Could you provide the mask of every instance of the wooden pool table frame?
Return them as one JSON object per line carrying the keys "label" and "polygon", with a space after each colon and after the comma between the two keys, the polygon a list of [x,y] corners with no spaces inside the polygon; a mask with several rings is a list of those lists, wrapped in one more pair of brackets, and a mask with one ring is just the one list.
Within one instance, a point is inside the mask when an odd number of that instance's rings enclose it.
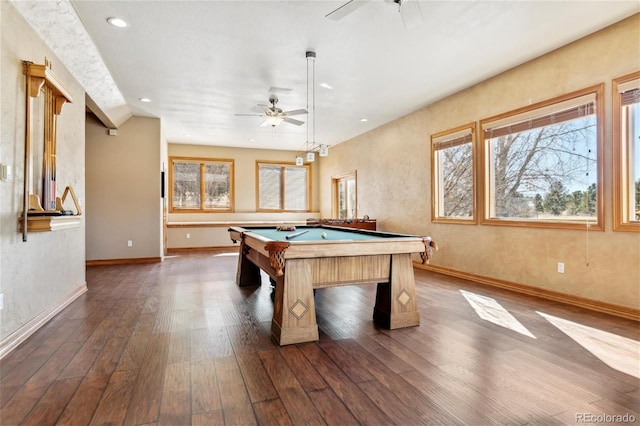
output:
{"label": "wooden pool table frame", "polygon": [[253,286],[261,284],[260,268],[275,281],[274,311],[271,329],[272,334],[279,345],[284,345],[319,340],[313,289],[347,285],[378,284],[373,317],[374,322],[381,327],[393,329],[420,325],[420,320],[417,308],[412,258],[412,253],[421,253],[423,264],[427,259],[433,245],[430,237],[420,237],[322,226],[323,228],[377,235],[386,235],[385,239],[357,240],[336,240],[306,241],[302,240],[274,241],[251,231],[251,228],[229,227],[230,236],[233,241],[240,241],[240,252],[236,280],[238,286]]}

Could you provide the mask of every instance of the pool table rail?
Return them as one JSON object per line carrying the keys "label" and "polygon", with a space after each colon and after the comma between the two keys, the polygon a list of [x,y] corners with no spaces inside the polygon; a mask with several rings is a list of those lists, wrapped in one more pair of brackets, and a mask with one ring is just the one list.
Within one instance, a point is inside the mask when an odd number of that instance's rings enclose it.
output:
{"label": "pool table rail", "polygon": [[[241,241],[241,246],[245,245],[269,257],[272,266],[278,276],[284,274],[284,266],[287,259],[294,259],[343,256],[363,256],[381,254],[419,253],[423,264],[428,262],[437,247],[430,237],[404,236],[398,236],[386,237],[392,234],[375,231],[367,231],[353,230],[356,232],[376,235],[385,235],[385,239],[373,240],[354,240],[348,239],[312,241],[303,240],[293,241],[275,241],[254,232],[249,228],[231,227],[229,230],[232,241]],[[244,240],[246,234],[250,234],[251,238]],[[325,227],[330,229],[335,227]]]}

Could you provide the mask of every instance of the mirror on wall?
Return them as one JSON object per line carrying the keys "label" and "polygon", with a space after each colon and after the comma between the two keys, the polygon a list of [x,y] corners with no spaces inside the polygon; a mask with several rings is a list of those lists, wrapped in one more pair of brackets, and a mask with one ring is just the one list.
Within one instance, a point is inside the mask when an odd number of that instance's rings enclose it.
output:
{"label": "mirror on wall", "polygon": [[30,131],[31,149],[31,155],[27,158],[29,172],[27,186],[29,195],[37,195],[37,202],[34,197],[30,209],[36,208],[33,204],[37,203],[44,211],[45,207],[43,204],[44,199],[43,194],[43,165],[45,161],[44,122],[44,96],[30,97],[32,113],[30,117],[30,124],[28,127]]}
{"label": "mirror on wall", "polygon": [[33,214],[41,214],[56,213],[59,206],[56,200],[56,172],[57,116],[61,114],[63,105],[67,102],[72,102],[72,98],[52,71],[51,63],[45,58],[44,64],[35,64],[29,61],[22,62],[25,79],[25,113],[24,190],[22,224],[23,241],[26,241],[28,226],[28,215]]}

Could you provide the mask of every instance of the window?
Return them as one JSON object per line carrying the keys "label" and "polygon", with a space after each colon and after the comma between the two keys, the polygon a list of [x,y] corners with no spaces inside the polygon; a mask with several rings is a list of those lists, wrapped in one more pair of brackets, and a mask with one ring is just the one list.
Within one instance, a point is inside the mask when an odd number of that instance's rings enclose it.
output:
{"label": "window", "polygon": [[310,176],[310,165],[297,166],[293,163],[279,163],[257,162],[258,211],[309,211],[311,185]]}
{"label": "window", "polygon": [[432,222],[476,223],[475,204],[475,167],[475,127],[473,123],[453,129],[432,135],[431,140],[431,168],[432,174],[431,178],[432,200]]}
{"label": "window", "polygon": [[170,171],[170,212],[226,212],[233,211],[233,174],[234,164],[233,160],[171,157],[170,162],[171,166]]}
{"label": "window", "polygon": [[357,218],[357,210],[356,171],[353,171],[332,177],[333,197],[333,208],[332,214],[334,218],[345,219],[353,219]]}
{"label": "window", "polygon": [[632,74],[613,80],[613,126],[614,182],[614,230],[640,232],[640,71]]}
{"label": "window", "polygon": [[483,185],[483,222],[492,224],[583,229],[587,226],[591,229],[602,229],[602,124],[602,97],[603,84],[481,121],[483,133],[482,155]]}

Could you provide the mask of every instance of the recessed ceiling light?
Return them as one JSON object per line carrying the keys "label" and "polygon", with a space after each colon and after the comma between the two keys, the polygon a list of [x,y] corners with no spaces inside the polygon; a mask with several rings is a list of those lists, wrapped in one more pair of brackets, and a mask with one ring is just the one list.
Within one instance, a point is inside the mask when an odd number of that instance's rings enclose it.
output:
{"label": "recessed ceiling light", "polygon": [[249,139],[249,142],[255,142],[255,140],[256,139],[253,138]]}
{"label": "recessed ceiling light", "polygon": [[128,26],[128,23],[122,19],[121,18],[111,17],[107,19],[107,22],[112,25],[119,28],[124,28]]}
{"label": "recessed ceiling light", "polygon": [[143,97],[138,99],[140,100],[139,101],[147,103],[151,102],[151,99]]}
{"label": "recessed ceiling light", "polygon": [[320,86],[327,89],[332,90],[333,88],[332,86],[327,83],[321,83]]}
{"label": "recessed ceiling light", "polygon": [[369,120],[367,118],[363,118],[359,120],[362,122],[366,122]]}

